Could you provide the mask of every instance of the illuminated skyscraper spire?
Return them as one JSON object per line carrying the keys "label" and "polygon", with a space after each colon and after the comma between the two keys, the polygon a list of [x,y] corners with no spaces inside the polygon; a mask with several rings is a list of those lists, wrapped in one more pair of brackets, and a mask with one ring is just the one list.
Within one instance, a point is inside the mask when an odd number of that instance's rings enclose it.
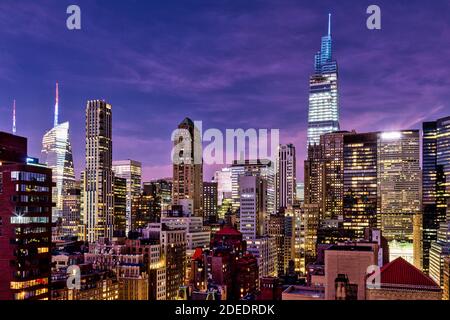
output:
{"label": "illuminated skyscraper spire", "polygon": [[16,101],[14,98],[13,105],[13,124],[12,131],[15,136],[16,132]]}
{"label": "illuminated skyscraper spire", "polygon": [[58,106],[59,100],[58,85],[58,81],[56,84],[56,94],[55,103],[54,120],[54,126],[55,128],[58,124],[58,121],[59,105]]}
{"label": "illuminated skyscraper spire", "polygon": [[319,144],[321,135],[339,130],[339,110],[338,87],[338,66],[336,60],[333,59],[331,28],[331,13],[328,16],[328,33],[321,38],[321,45],[320,50],[316,53],[314,61],[314,73],[310,78],[309,110],[308,119],[308,145]]}
{"label": "illuminated skyscraper spire", "polygon": [[328,29],[328,36],[331,36],[331,13],[329,13]]}
{"label": "illuminated skyscraper spire", "polygon": [[[63,203],[65,198],[68,194],[68,191],[74,187],[75,182],[72,149],[69,137],[69,122],[58,123],[58,112],[59,107],[58,83],[56,83],[56,92],[54,120],[54,126],[44,134],[42,141],[41,158],[42,163],[52,170],[52,179],[55,185],[52,189],[52,198],[55,205],[52,209],[52,222],[62,219],[62,229],[63,233],[70,232],[70,228],[65,228],[75,222],[69,222],[67,216],[64,216]],[[58,236],[62,235],[58,233]]]}

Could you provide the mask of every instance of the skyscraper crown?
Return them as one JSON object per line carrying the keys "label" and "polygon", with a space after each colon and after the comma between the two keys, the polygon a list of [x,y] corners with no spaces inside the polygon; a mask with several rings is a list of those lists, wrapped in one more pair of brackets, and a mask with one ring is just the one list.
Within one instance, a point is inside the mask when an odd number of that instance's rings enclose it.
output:
{"label": "skyscraper crown", "polygon": [[321,48],[319,52],[315,56],[315,74],[321,74],[325,73],[334,72],[337,70],[337,66],[336,62],[332,60],[332,48],[331,25],[331,12],[328,18],[328,34],[322,37],[321,42]]}

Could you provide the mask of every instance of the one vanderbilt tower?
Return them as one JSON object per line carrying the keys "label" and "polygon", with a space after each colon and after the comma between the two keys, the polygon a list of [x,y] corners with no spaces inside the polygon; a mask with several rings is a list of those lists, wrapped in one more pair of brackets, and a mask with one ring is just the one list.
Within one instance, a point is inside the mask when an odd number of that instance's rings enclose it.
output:
{"label": "one vanderbilt tower", "polygon": [[338,69],[337,62],[333,60],[332,51],[331,20],[331,14],[329,14],[328,27],[328,34],[322,37],[321,45],[321,49],[315,56],[315,60],[314,65],[315,69],[314,73],[310,78],[309,101],[308,126],[308,145],[319,144],[320,136],[326,133],[337,131],[340,129],[339,122],[338,76]]}

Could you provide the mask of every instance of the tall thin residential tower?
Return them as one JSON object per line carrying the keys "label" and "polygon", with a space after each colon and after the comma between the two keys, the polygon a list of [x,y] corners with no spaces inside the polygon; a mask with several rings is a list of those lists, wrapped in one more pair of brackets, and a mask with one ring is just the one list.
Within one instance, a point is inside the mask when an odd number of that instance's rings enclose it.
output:
{"label": "tall thin residential tower", "polygon": [[321,49],[315,56],[315,72],[310,78],[309,102],[308,123],[308,145],[319,144],[321,135],[330,132],[339,131],[339,111],[338,88],[338,69],[337,62],[333,60],[332,51],[331,22],[331,14],[329,14],[328,29],[328,34],[322,37],[321,45]]}
{"label": "tall thin residential tower", "polygon": [[112,239],[113,233],[114,204],[113,185],[112,156],[112,106],[103,100],[91,100],[87,102],[86,113],[86,167],[84,172],[83,185],[83,208],[81,232],[87,242],[94,242],[103,237]]}

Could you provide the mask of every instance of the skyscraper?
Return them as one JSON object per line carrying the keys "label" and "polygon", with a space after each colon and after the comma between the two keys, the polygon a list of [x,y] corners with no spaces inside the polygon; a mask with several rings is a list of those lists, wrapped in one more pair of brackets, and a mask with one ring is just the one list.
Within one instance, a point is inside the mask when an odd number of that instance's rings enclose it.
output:
{"label": "skyscraper", "polygon": [[332,51],[331,22],[331,15],[330,13],[328,25],[328,34],[322,37],[321,45],[321,49],[315,56],[315,72],[310,78],[309,102],[308,125],[308,145],[319,144],[320,138],[322,134],[339,130],[339,110],[338,87],[338,71],[337,62],[333,60]]}
{"label": "skyscraper", "polygon": [[53,209],[52,219],[55,221],[62,217],[63,204],[63,200],[66,195],[68,190],[73,188],[75,184],[74,168],[71,144],[69,137],[69,122],[58,124],[59,103],[58,84],[56,84],[56,98],[54,116],[54,127],[43,136],[42,143],[42,162],[52,169],[53,182],[57,185],[53,189],[53,199],[56,205]]}
{"label": "skyscraper", "polygon": [[81,211],[81,195],[80,182],[76,180],[74,187],[67,190],[67,194],[64,196],[63,201],[62,219],[61,224],[62,230],[62,234],[66,236],[77,236],[80,223]]}
{"label": "skyscraper", "polygon": [[375,228],[377,224],[377,146],[378,133],[363,133],[361,134],[344,135],[343,158],[344,156],[344,183],[343,210],[344,228],[350,230],[353,234],[354,238],[363,238],[365,228]]}
{"label": "skyscraper", "polygon": [[243,175],[239,177],[240,211],[240,231],[243,235],[243,239],[253,239],[264,235],[265,233],[264,227],[267,210],[266,205],[266,194],[267,182],[262,177],[256,176]]}
{"label": "skyscraper", "polygon": [[27,299],[46,300],[50,298],[51,261],[52,233],[51,227],[52,189],[52,171],[41,164],[26,164],[27,152],[27,139],[0,131],[0,285],[0,300],[23,300]]}
{"label": "skyscraper", "polygon": [[415,219],[420,220],[421,204],[420,196],[421,182],[420,153],[419,130],[404,130],[395,132],[380,132],[378,139],[377,178],[378,213],[377,224],[383,235],[389,242],[390,262],[400,257],[415,265],[416,267],[421,268],[421,246],[420,225],[414,223]]}
{"label": "skyscraper", "polygon": [[[440,224],[445,222],[446,216],[447,200],[445,196],[446,187],[445,186],[446,178],[450,169],[450,160],[446,159],[445,154],[446,144],[449,144],[447,135],[449,131],[448,125],[444,125],[450,118],[448,117],[436,121],[423,123],[422,158],[423,173],[422,176],[422,195],[423,217],[423,270],[429,273],[430,255],[430,250],[432,243],[436,241]],[[439,151],[438,148],[438,139],[439,141]]]}
{"label": "skyscraper", "polygon": [[126,179],[126,215],[125,217],[126,227],[125,231],[128,233],[131,229],[132,203],[133,198],[139,196],[141,192],[141,186],[142,166],[140,162],[128,159],[128,160],[113,161],[112,165],[112,169],[114,173],[115,177]]}
{"label": "skyscraper", "polygon": [[343,219],[344,170],[344,136],[348,134],[354,134],[354,132],[336,131],[338,132],[327,133],[321,136],[319,145],[309,145],[308,159],[305,162],[305,180],[306,184],[305,193],[305,204],[317,204],[320,216],[320,222],[318,236],[318,243],[335,243],[337,239],[345,238],[342,227]]}
{"label": "skyscraper", "polygon": [[277,272],[278,276],[284,275],[287,270],[289,261],[291,257],[291,252],[290,247],[292,244],[292,230],[287,227],[292,227],[288,223],[287,217],[285,215],[284,209],[282,209],[275,214],[271,214],[268,221],[268,235],[275,239],[277,259]]}
{"label": "skyscraper", "polygon": [[[430,208],[431,210],[427,212],[426,220],[427,219],[428,227],[433,227],[433,224],[440,224],[436,236],[437,240],[432,242],[429,251],[429,274],[442,288],[444,285],[444,263],[445,257],[450,255],[450,161],[450,116],[436,120],[436,175],[434,196],[435,202],[435,206]],[[430,232],[433,228],[424,228],[424,232],[427,231],[430,235],[434,236],[434,232]],[[428,158],[432,157],[432,154],[427,154]],[[433,178],[427,175],[428,179]],[[447,217],[443,218],[444,214]]]}
{"label": "skyscraper", "polygon": [[127,219],[126,215],[127,203],[127,179],[115,176],[113,180],[114,208],[114,236],[120,237],[124,237],[128,234],[127,232]]}
{"label": "skyscraper", "polygon": [[344,159],[343,153],[344,147],[344,136],[351,133],[343,131],[324,134],[320,139],[321,150],[324,161],[324,170],[325,180],[324,187],[325,191],[322,207],[323,219],[338,220],[342,219],[343,209],[343,193]]}
{"label": "skyscraper", "polygon": [[112,106],[103,100],[91,100],[87,102],[86,113],[86,167],[84,172],[83,187],[83,201],[82,232],[86,241],[94,242],[103,237],[108,238],[112,238],[113,232],[114,205],[113,186],[112,155]]}
{"label": "skyscraper", "polygon": [[192,120],[186,117],[179,125],[172,139],[174,143],[173,164],[173,205],[180,205],[180,200],[189,199],[193,201],[193,212],[195,216],[203,217],[203,170],[202,149],[200,133],[198,128],[196,128]]}
{"label": "skyscraper", "polygon": [[307,158],[304,162],[304,204],[322,204],[323,200],[324,190],[324,182],[325,178],[324,173],[324,163],[322,158],[322,154],[320,145],[309,145]]}
{"label": "skyscraper", "polygon": [[276,189],[277,204],[276,205],[275,210],[278,210],[280,208],[286,208],[292,206],[296,197],[296,157],[295,146],[292,144],[285,145],[279,145],[277,164]]}
{"label": "skyscraper", "polygon": [[267,159],[249,159],[251,160],[239,161],[234,161],[231,167],[232,200],[233,211],[239,209],[240,204],[239,185],[239,177],[245,175],[259,176],[265,180],[267,185],[266,194],[266,208],[268,214],[275,212],[276,193],[275,190],[276,186],[275,181],[275,172],[274,163]]}

